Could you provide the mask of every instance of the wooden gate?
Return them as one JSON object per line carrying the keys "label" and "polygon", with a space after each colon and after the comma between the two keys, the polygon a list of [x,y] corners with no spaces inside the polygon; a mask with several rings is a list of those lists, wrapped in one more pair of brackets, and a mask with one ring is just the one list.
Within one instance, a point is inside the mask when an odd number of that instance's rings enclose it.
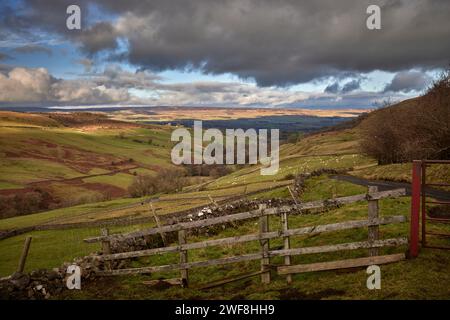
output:
{"label": "wooden gate", "polygon": [[[379,192],[376,187],[370,187],[368,193],[322,201],[316,201],[294,205],[267,208],[264,204],[256,210],[190,222],[162,226],[158,228],[152,228],[130,233],[109,235],[107,232],[97,237],[85,239],[87,243],[103,242],[104,253],[94,258],[106,262],[116,260],[142,257],[173,252],[178,252],[180,256],[179,263],[174,264],[121,269],[112,269],[105,263],[105,269],[97,271],[99,275],[105,276],[135,274],[151,273],[175,270],[180,270],[180,282],[187,287],[189,270],[193,268],[226,264],[256,260],[260,260],[260,269],[249,276],[260,275],[262,283],[269,283],[271,279],[271,269],[275,270],[282,275],[286,275],[288,283],[292,280],[290,275],[294,273],[346,268],[394,262],[405,259],[405,254],[379,255],[379,248],[407,245],[408,241],[407,237],[387,239],[379,239],[379,226],[407,222],[404,215],[388,216],[379,216],[378,200],[385,198],[405,196],[405,189],[399,189]],[[289,213],[294,210],[298,211],[325,208],[331,205],[340,205],[353,203],[358,201],[368,201],[368,215],[366,220],[355,220],[321,225],[307,226],[293,229],[289,228]],[[186,238],[186,230],[208,226],[257,218],[259,225],[259,233],[189,243]],[[294,236],[307,235],[313,235],[357,228],[368,228],[368,241],[345,243],[311,247],[291,248],[289,239]],[[114,241],[125,241],[129,239],[167,233],[168,232],[178,232],[178,245],[135,251],[109,254],[109,242]],[[189,261],[188,250],[247,242],[259,240],[260,246],[259,252],[215,259],[200,261]],[[362,258],[309,264],[291,265],[291,256],[320,253],[325,253],[358,249],[368,249],[368,257]],[[281,230],[269,231],[268,217],[277,214],[280,218]],[[280,249],[271,250],[269,239],[283,238],[284,247]],[[271,257],[284,256],[284,265],[275,266],[271,264]]]}

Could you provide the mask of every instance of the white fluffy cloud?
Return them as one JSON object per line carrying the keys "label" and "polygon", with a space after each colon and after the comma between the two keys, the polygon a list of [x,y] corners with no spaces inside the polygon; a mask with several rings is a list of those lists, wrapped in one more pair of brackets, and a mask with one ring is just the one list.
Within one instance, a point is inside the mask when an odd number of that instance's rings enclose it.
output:
{"label": "white fluffy cloud", "polygon": [[[366,92],[359,90],[339,90],[335,93],[328,89],[323,92],[306,92],[291,90],[275,87],[260,87],[253,83],[208,81],[183,83],[165,83],[161,77],[147,71],[129,72],[116,65],[109,65],[103,72],[86,74],[83,79],[64,80],[55,78],[44,68],[35,69],[18,67],[10,69],[0,70],[0,103],[12,105],[16,103],[38,103],[42,105],[63,105],[136,104],[156,106],[218,106],[237,107],[241,106],[252,107],[315,107],[328,108],[373,107],[374,102],[385,99],[387,95],[398,100],[405,98],[399,94],[387,93]],[[359,82],[353,86],[359,87]]]}
{"label": "white fluffy cloud", "polygon": [[127,88],[108,87],[91,80],[62,80],[52,77],[46,68],[36,68],[38,69],[17,67],[12,69],[6,74],[0,73],[0,102],[12,103],[16,102],[67,103],[93,104],[123,102],[130,99]]}
{"label": "white fluffy cloud", "polygon": [[11,102],[20,101],[35,102],[48,100],[52,82],[52,78],[46,69],[42,68],[35,69],[21,68],[14,68],[6,75],[0,74],[0,101]]}

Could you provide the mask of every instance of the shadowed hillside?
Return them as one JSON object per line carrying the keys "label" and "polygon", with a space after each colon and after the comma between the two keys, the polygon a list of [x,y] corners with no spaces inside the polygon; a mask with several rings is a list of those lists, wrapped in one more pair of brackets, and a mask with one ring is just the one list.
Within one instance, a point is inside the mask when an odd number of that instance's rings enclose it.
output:
{"label": "shadowed hillside", "polygon": [[384,164],[410,162],[415,159],[450,159],[450,70],[441,75],[439,79],[435,81],[423,96],[374,111],[360,124],[362,135],[362,151],[378,160],[379,164]]}
{"label": "shadowed hillside", "polygon": [[128,195],[128,188],[137,174],[155,175],[160,169],[172,167],[170,160],[170,131],[168,127],[160,126],[147,126],[112,120],[101,114],[83,113],[61,113],[39,114],[0,112],[0,179],[1,215],[4,217],[85,203],[107,200]]}

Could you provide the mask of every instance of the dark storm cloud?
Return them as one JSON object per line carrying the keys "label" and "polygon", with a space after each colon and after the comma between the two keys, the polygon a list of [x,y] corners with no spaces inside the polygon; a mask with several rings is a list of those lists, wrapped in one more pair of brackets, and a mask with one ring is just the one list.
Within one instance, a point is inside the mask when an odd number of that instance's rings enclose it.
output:
{"label": "dark storm cloud", "polygon": [[82,43],[84,51],[91,55],[103,50],[108,49],[115,49],[117,46],[117,36],[115,32],[114,27],[110,24],[106,22],[102,22],[90,27],[82,30],[80,34],[75,38]]}
{"label": "dark storm cloud", "polygon": [[360,89],[360,80],[352,80],[344,85],[342,89],[342,93],[347,93]]}
{"label": "dark storm cloud", "polygon": [[99,85],[109,86],[113,87],[124,88],[147,89],[151,89],[155,88],[155,81],[161,80],[161,77],[152,73],[148,71],[144,70],[133,72],[126,71],[122,69],[119,65],[109,65],[105,67],[104,72],[91,75],[92,80],[96,82]]}
{"label": "dark storm cloud", "polygon": [[46,47],[38,45],[30,44],[27,45],[15,48],[14,51],[17,53],[27,54],[40,53],[44,53],[51,57],[52,53],[52,50]]}
{"label": "dark storm cloud", "polygon": [[2,38],[6,36],[8,32],[12,31],[18,32],[23,31],[30,27],[30,23],[25,19],[23,19],[22,15],[9,5],[6,3],[0,3],[0,35]]}
{"label": "dark storm cloud", "polygon": [[[85,52],[91,55],[103,50],[114,50],[120,38],[127,43],[128,52],[120,56],[135,65],[155,71],[192,68],[213,74],[232,73],[244,79],[255,79],[261,86],[295,84],[331,76],[342,77],[343,73],[352,75],[378,70],[397,72],[417,67],[425,69],[438,68],[449,63],[450,47],[450,1],[444,0],[319,0],[315,1],[287,0],[280,1],[234,0],[213,1],[207,0],[186,1],[140,0],[115,1],[105,0],[78,0],[85,18],[93,3],[105,14],[115,18],[99,22],[83,21],[84,30],[80,32],[69,32],[65,27],[65,8],[74,1],[28,0],[27,4],[30,9],[26,15],[26,23],[45,29],[50,32],[58,32],[80,43]],[[369,4],[379,4],[382,9],[382,30],[371,31],[366,28],[366,9]],[[17,25],[25,23],[16,17]]]}
{"label": "dark storm cloud", "polygon": [[361,80],[359,79],[355,79],[348,82],[346,83],[341,87],[337,81],[327,86],[324,90],[325,93],[334,94],[346,94],[356,90],[360,89]]}
{"label": "dark storm cloud", "polygon": [[336,94],[337,93],[340,91],[339,84],[338,82],[335,82],[331,84],[326,87],[324,91],[326,93]]}
{"label": "dark storm cloud", "polygon": [[404,72],[400,72],[396,74],[390,83],[385,86],[384,92],[403,92],[405,93],[413,91],[420,91],[426,88],[426,87],[431,81],[429,77],[425,74],[421,72],[411,71],[406,71]]}

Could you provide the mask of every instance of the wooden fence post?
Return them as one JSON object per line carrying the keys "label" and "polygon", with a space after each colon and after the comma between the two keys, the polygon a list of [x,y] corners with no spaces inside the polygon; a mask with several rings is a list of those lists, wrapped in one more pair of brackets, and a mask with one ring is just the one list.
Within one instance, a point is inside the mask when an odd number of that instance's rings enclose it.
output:
{"label": "wooden fence post", "polygon": [[294,201],[295,204],[298,205],[298,202],[295,196],[290,187],[291,186],[287,186],[287,188],[291,196]]}
{"label": "wooden fence post", "polygon": [[[288,225],[288,213],[286,212],[282,212],[281,215],[282,232],[287,232],[289,228]],[[284,250],[289,250],[290,248],[290,239],[288,235],[283,238],[284,242]],[[287,254],[284,258],[284,265],[287,266],[291,265],[291,256]],[[291,274],[287,274],[286,279],[287,283],[290,284],[292,283],[292,278]]]}
{"label": "wooden fence post", "polygon": [[[184,287],[188,287],[188,269],[181,269],[181,278],[182,286]],[[179,230],[178,233],[179,246],[180,245],[186,244],[186,231],[184,230]],[[189,262],[188,261],[188,251],[186,250],[180,250],[180,264]]]}
{"label": "wooden fence post", "polygon": [[25,240],[24,246],[22,252],[19,262],[17,273],[22,273],[24,270],[26,260],[29,250],[32,238],[33,237],[28,236]]}
{"label": "wooden fence post", "polygon": [[[261,271],[263,272],[261,275],[261,281],[265,284],[270,283],[271,278],[270,271],[269,243],[269,239],[261,239],[260,242],[262,255],[261,264]],[[260,204],[259,209],[261,212],[261,216],[259,220],[260,229],[260,233],[264,233],[269,231],[269,217],[265,214],[266,204]]]}
{"label": "wooden fence post", "polygon": [[333,201],[336,197],[337,192],[336,189],[336,185],[332,185],[330,188],[331,194],[331,199],[333,199]]}
{"label": "wooden fence post", "polygon": [[219,206],[216,201],[212,198],[210,194],[208,194],[208,197],[211,203],[212,204],[213,204],[216,209],[220,207]]}
{"label": "wooden fence post", "polygon": [[[368,203],[368,220],[370,221],[378,218],[379,216],[379,209],[378,200],[369,200]],[[375,226],[369,226],[368,229],[368,242],[372,242],[379,239],[379,226],[377,225]],[[378,248],[372,248],[370,249],[369,250],[369,256],[376,256],[380,253]],[[376,186],[369,186],[368,188],[368,192],[369,196],[373,193],[378,192],[378,187]]]}
{"label": "wooden fence post", "polygon": [[[104,241],[102,241],[102,251],[103,255],[111,254],[111,248],[109,239]],[[104,236],[109,236],[109,229],[107,228],[102,228],[101,231],[101,235]],[[111,262],[107,261],[105,261],[105,268],[106,270],[110,270],[111,268]]]}
{"label": "wooden fence post", "polygon": [[[161,226],[159,218],[156,213],[154,208],[152,202],[150,202],[150,206],[152,211],[153,216],[155,220],[156,224],[159,230],[161,227]],[[162,239],[164,247],[165,246],[167,246],[167,240],[165,236],[164,232],[160,232],[160,235]]]}

